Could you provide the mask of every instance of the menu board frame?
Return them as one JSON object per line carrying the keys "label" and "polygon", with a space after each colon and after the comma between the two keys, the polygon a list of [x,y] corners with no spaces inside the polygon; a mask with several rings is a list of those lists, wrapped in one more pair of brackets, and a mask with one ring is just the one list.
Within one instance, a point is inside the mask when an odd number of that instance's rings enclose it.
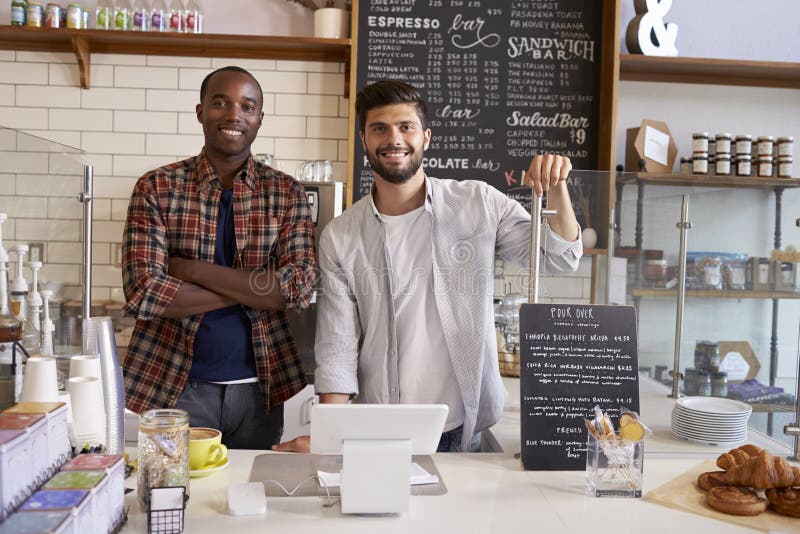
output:
{"label": "menu board frame", "polygon": [[577,304],[523,304],[520,310],[520,412],[521,460],[526,470],[585,470],[587,434],[584,419],[592,419],[594,406],[599,406],[616,425],[622,408],[639,412],[638,341],[636,311],[633,306]]}
{"label": "menu board frame", "polygon": [[[613,170],[615,161],[616,143],[616,104],[618,89],[617,81],[619,76],[620,24],[621,0],[597,0],[601,5],[601,41],[597,53],[600,70],[598,92],[595,96],[597,107],[596,144],[596,170]],[[352,32],[350,61],[345,65],[346,75],[350,79],[349,92],[349,103],[348,170],[347,181],[348,193],[346,201],[348,207],[352,204],[354,196],[358,196],[359,180],[355,175],[356,169],[360,168],[355,162],[356,146],[361,144],[355,111],[355,96],[360,88],[358,84],[367,66],[358,63],[360,47],[368,46],[368,38],[362,39],[359,35],[359,22],[362,12],[366,14],[368,5],[375,0],[355,0],[352,6],[351,32]],[[615,198],[615,186],[613,174],[608,174],[608,179],[596,184],[592,206],[592,225],[598,233],[597,248],[606,248],[608,241],[608,221]],[[438,132],[432,127],[434,138]]]}

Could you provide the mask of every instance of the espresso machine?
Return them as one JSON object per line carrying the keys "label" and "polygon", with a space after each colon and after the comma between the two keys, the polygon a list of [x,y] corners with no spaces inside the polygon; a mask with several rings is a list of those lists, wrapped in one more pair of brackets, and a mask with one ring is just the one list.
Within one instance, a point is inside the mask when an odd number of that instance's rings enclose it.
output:
{"label": "espresso machine", "polygon": [[[342,213],[345,203],[345,183],[330,181],[326,182],[312,181],[300,181],[307,195],[315,230],[315,247],[318,242],[324,227],[334,218]],[[316,298],[320,286],[319,277],[317,277],[310,307],[299,312],[295,311],[287,311],[290,328],[300,355],[302,368],[308,383],[313,385],[315,368],[314,345],[317,313]]]}

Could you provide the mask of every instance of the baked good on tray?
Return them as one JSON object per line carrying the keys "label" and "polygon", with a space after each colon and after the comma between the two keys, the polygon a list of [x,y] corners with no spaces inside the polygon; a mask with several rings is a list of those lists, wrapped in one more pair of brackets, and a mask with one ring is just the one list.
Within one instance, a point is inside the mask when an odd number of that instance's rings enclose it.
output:
{"label": "baked good on tray", "polygon": [[755,516],[766,510],[769,502],[765,499],[760,497],[753,491],[747,488],[728,486],[718,486],[710,489],[706,495],[706,500],[709,506],[716,510],[729,514],[745,516]]}

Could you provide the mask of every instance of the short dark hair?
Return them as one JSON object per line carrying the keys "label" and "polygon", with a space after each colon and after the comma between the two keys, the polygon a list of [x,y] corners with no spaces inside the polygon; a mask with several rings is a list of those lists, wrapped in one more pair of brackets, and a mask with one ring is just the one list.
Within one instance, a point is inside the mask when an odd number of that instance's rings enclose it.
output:
{"label": "short dark hair", "polygon": [[202,103],[206,93],[208,84],[211,78],[215,75],[222,72],[234,72],[246,75],[250,77],[254,81],[258,88],[260,97],[260,105],[263,106],[263,90],[258,81],[249,71],[237,66],[227,66],[218,69],[212,72],[205,77],[201,84],[200,93],[200,100]]}
{"label": "short dark hair", "polygon": [[414,104],[423,129],[427,129],[428,120],[427,115],[427,104],[415,87],[407,83],[396,80],[380,80],[362,88],[356,97],[355,108],[359,123],[360,131],[365,131],[367,114],[371,109],[393,104]]}

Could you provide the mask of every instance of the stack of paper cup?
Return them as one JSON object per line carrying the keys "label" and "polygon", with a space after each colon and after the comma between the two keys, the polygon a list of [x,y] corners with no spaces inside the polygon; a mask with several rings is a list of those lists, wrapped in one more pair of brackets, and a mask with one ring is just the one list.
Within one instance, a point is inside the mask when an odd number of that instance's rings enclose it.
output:
{"label": "stack of paper cup", "polygon": [[50,357],[31,357],[26,360],[21,397],[21,401],[26,402],[58,402],[58,396],[56,362],[54,358]]}
{"label": "stack of paper cup", "polygon": [[73,422],[77,443],[79,448],[86,444],[93,445],[101,444],[106,445],[105,415],[102,386],[99,378],[79,376],[70,378],[67,383],[67,390],[70,395],[73,414]]}
{"label": "stack of paper cup", "polygon": [[101,377],[101,368],[100,359],[97,354],[87,354],[83,355],[77,355],[70,358],[69,378],[84,376],[82,377],[94,377],[100,379]]}

